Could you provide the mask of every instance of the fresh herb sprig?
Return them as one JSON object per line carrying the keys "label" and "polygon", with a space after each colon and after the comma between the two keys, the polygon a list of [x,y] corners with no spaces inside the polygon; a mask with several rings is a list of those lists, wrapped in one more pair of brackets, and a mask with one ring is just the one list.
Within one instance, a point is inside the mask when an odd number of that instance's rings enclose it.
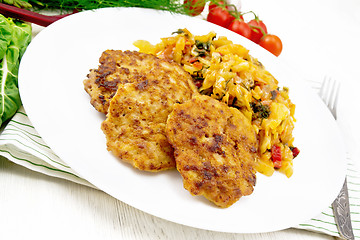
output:
{"label": "fresh herb sprig", "polygon": [[159,10],[165,10],[176,13],[188,14],[190,9],[185,9],[183,5],[180,1],[170,0],[27,0],[34,8],[45,9],[58,9],[62,10],[71,11],[75,9],[86,10],[91,10],[100,8],[111,7],[134,7],[151,8]]}
{"label": "fresh herb sprig", "polygon": [[270,107],[267,105],[262,104],[261,101],[255,99],[256,101],[250,103],[250,105],[252,109],[254,114],[253,115],[253,120],[256,119],[261,118],[259,119],[264,119],[268,118],[271,112],[270,111]]}

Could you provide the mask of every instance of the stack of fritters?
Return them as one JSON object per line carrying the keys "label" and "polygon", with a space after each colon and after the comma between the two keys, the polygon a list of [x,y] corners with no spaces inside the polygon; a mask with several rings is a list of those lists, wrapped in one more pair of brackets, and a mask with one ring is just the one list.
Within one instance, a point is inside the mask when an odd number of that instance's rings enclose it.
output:
{"label": "stack of fritters", "polygon": [[91,97],[91,103],[99,111],[105,113],[107,117],[101,127],[106,136],[108,150],[124,161],[130,163],[137,169],[148,171],[158,171],[177,167],[184,180],[184,187],[194,195],[203,195],[218,206],[227,207],[231,205],[241,197],[252,193],[256,179],[254,167],[257,147],[257,141],[255,132],[249,120],[239,111],[210,97],[200,95],[190,75],[178,64],[158,58],[152,55],[136,52],[107,50],[101,55],[99,68],[90,71],[88,79],[84,80],[85,89]]}
{"label": "stack of fritters", "polygon": [[153,55],[142,54],[137,52],[113,50],[105,50],[102,54],[99,60],[100,66],[96,69],[92,69],[88,75],[88,79],[84,80],[85,89],[91,97],[91,103],[98,111],[106,114],[112,97],[114,96],[118,88],[118,85],[136,81],[142,76],[137,69],[142,69],[144,73],[154,65],[150,65],[154,59]]}
{"label": "stack of fritters", "polygon": [[168,115],[172,110],[175,103],[182,103],[189,99],[198,92],[189,74],[183,70],[181,66],[175,63],[160,59],[152,55],[136,52],[107,50],[101,55],[99,69],[91,70],[88,79],[84,80],[85,89],[90,95],[93,106],[99,111],[107,114],[107,118],[102,125],[102,129],[106,136],[108,150],[121,159],[132,164],[136,168],[147,171],[158,171],[175,167],[173,149],[165,137],[165,126]]}
{"label": "stack of fritters", "polygon": [[182,67],[175,63],[166,60],[160,59],[152,55],[141,53],[135,51],[107,50],[102,53],[102,54],[99,60],[100,66],[96,69],[92,69],[88,75],[88,78],[84,82],[85,91],[91,96],[91,103],[98,111],[106,114],[109,107],[110,101],[117,91],[119,84],[123,84],[143,81],[149,78],[147,76],[150,72],[160,79],[167,78],[178,88],[184,89],[188,92],[198,92],[194,84],[192,84],[192,80],[188,73],[183,70]]}

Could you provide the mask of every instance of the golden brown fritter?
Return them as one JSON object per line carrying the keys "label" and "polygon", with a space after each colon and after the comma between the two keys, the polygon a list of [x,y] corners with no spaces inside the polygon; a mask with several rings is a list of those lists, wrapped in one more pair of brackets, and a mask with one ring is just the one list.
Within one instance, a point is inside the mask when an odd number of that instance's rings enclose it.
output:
{"label": "golden brown fritter", "polygon": [[110,100],[116,93],[119,84],[143,81],[146,74],[151,71],[156,72],[163,75],[168,74],[172,75],[173,80],[174,79],[187,77],[187,73],[177,64],[164,59],[160,59],[155,56],[149,54],[141,53],[135,51],[107,50],[102,53],[102,54],[99,60],[100,66],[96,69],[92,69],[88,75],[88,78],[83,81],[86,92],[91,96],[91,103],[98,111],[106,114],[108,110]]}
{"label": "golden brown fritter", "polygon": [[156,171],[174,168],[175,164],[172,146],[168,143],[165,133],[165,126],[168,115],[173,109],[174,103],[182,103],[191,98],[193,95],[198,93],[190,75],[173,67],[166,62],[163,66],[159,60],[159,66],[146,74],[141,76],[141,81],[134,82],[130,83],[120,84],[115,95],[111,100],[107,118],[102,124],[102,129],[106,136],[108,150],[121,159],[132,164],[136,168],[147,171]]}
{"label": "golden brown fritter", "polygon": [[242,196],[251,194],[255,185],[256,178],[254,166],[257,154],[257,143],[256,134],[249,120],[238,110],[207,96],[197,96],[192,99],[182,104],[176,104],[173,111],[168,117],[166,129],[167,138],[174,148],[174,153],[176,162],[176,166],[183,178],[184,188],[188,190],[193,195],[202,195],[220,207],[229,207],[234,203]]}

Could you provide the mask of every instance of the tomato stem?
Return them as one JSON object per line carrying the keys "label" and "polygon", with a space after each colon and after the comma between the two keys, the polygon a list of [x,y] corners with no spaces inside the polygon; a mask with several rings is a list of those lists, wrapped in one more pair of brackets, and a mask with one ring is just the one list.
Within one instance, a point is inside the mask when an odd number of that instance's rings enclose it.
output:
{"label": "tomato stem", "polygon": [[263,30],[264,29],[258,26],[256,26],[249,24],[250,28],[253,29],[254,29],[261,32],[263,36],[263,37],[267,35],[267,33]]}
{"label": "tomato stem", "polygon": [[245,12],[243,15],[245,14],[252,13],[254,16],[255,21],[259,21],[260,20],[258,16],[259,15],[254,14],[256,13],[252,11],[247,11],[249,12]]}
{"label": "tomato stem", "polygon": [[[215,1],[211,0],[210,2],[215,4],[220,7],[224,10],[228,11],[230,15],[234,17],[235,19],[239,20],[242,15],[237,9],[235,5],[233,4],[229,4],[225,2],[227,1]],[[228,8],[229,7],[233,10],[229,10]]]}
{"label": "tomato stem", "polygon": [[231,7],[235,10],[228,10],[229,14],[233,16],[234,18],[235,16],[235,19],[239,20],[241,15],[237,10],[236,6],[234,4],[228,5],[226,5]]}

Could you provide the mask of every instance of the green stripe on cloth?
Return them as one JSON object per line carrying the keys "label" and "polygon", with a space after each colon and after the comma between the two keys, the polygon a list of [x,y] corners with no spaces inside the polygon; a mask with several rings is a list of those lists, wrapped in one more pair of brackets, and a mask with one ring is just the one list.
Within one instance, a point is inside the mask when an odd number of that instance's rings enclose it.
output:
{"label": "green stripe on cloth", "polygon": [[[8,138],[5,140],[11,141],[9,142],[14,141],[18,143],[16,144],[22,145],[22,147],[27,149],[28,151],[31,150],[36,152],[46,158],[50,161],[57,164],[62,166],[66,168],[71,168],[67,165],[65,165],[65,164],[55,160],[50,157],[42,152],[41,150],[38,150],[29,144],[29,142],[26,143],[28,144],[22,143],[24,142],[14,138]],[[7,134],[3,134],[3,136],[8,136]],[[0,143],[1,141],[3,139],[0,139]],[[14,135],[17,136],[19,135]]]}
{"label": "green stripe on cloth", "polygon": [[35,171],[43,173],[47,175],[66,179],[81,184],[95,188],[94,186],[84,179],[83,179],[53,152],[49,146],[45,143],[32,125],[23,108],[20,108],[18,112],[14,116],[3,130],[0,136],[0,155],[15,163],[23,166]]}
{"label": "green stripe on cloth", "polygon": [[310,228],[310,230],[316,231],[323,230],[323,231],[331,233],[330,235],[337,236],[339,236],[339,232],[338,231],[334,231],[330,230],[327,228],[326,227],[318,226],[310,224],[300,224],[298,225],[302,227],[302,229],[309,230],[308,228]]}
{"label": "green stripe on cloth", "polygon": [[[355,239],[360,240],[360,203],[359,205],[360,193],[359,189],[360,181],[360,171],[355,167],[357,166],[353,160],[347,157],[348,164],[347,165],[348,191],[349,195],[349,200],[350,212]],[[302,223],[295,227],[296,228],[318,232],[324,232],[330,235],[338,237],[340,236],[336,226],[335,221],[334,215],[331,206],[327,208],[317,216],[311,219],[305,223]]]}
{"label": "green stripe on cloth", "polygon": [[18,157],[14,155],[9,151],[8,150],[4,150],[0,149],[0,152],[9,154],[11,157],[16,159],[20,161],[24,161],[38,167],[42,167],[47,169],[49,170],[56,171],[67,174],[74,176],[78,178],[80,178],[80,177],[72,173],[55,168],[54,168],[50,166],[46,166],[46,165],[33,162],[27,159]]}

